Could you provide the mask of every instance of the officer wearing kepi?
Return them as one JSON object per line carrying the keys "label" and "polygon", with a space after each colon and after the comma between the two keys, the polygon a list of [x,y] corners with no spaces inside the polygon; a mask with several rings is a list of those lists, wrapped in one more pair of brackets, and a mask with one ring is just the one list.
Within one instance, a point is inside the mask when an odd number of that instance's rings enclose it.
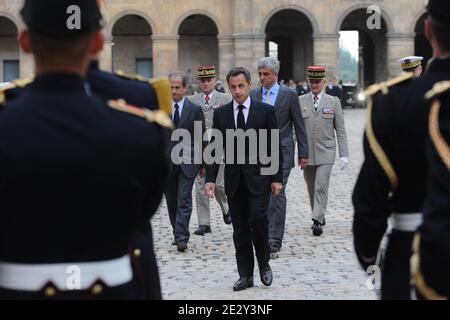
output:
{"label": "officer wearing kepi", "polygon": [[84,77],[91,57],[99,53],[103,46],[103,38],[100,33],[102,17],[96,0],[79,0],[76,5],[79,9],[79,27],[69,28],[70,10],[73,6],[73,0],[26,0],[21,12],[28,29],[20,33],[19,42],[25,52],[33,54],[36,67],[36,77],[18,98],[0,106],[0,209],[1,213],[0,234],[0,299],[133,299],[139,297],[134,283],[128,247],[135,231],[144,221],[148,221],[161,199],[166,171],[162,126],[170,125],[161,113],[132,107],[122,100],[105,102],[87,93]]}
{"label": "officer wearing kepi", "polygon": [[427,163],[425,157],[425,146],[428,133],[428,115],[431,104],[423,98],[436,82],[450,79],[450,39],[448,35],[450,31],[450,2],[443,0],[430,0],[427,7],[428,17],[425,22],[425,33],[433,49],[433,58],[424,75],[416,79],[412,73],[406,73],[393,80],[369,87],[365,93],[370,98],[368,102],[368,118],[364,140],[364,149],[365,159],[353,193],[353,203],[355,212],[353,228],[355,249],[359,260],[365,270],[376,262],[378,248],[388,226],[388,217],[392,228],[382,270],[381,299],[410,299],[410,261],[413,238],[416,231],[422,222],[422,206],[425,194]]}
{"label": "officer wearing kepi", "polygon": [[[189,100],[195,104],[201,106],[205,119],[206,128],[209,136],[212,128],[214,111],[232,101],[232,97],[230,95],[216,91],[216,66],[206,65],[198,67],[197,74],[198,83],[202,92],[189,97]],[[210,199],[204,194],[205,182],[205,177],[198,176],[195,181],[197,213],[199,223],[199,227],[193,234],[204,236],[207,233],[211,233],[210,222]],[[226,224],[231,224],[231,217],[225,192],[224,181],[224,165],[221,165],[219,171],[216,183],[216,199],[222,211],[223,219]]]}
{"label": "officer wearing kepi", "polygon": [[409,72],[413,73],[415,77],[420,77],[423,71],[422,63],[423,59],[423,57],[419,56],[410,56],[398,60],[398,62],[404,72]]}
{"label": "officer wearing kepi", "polygon": [[430,138],[427,145],[427,159],[429,167],[429,172],[427,176],[427,189],[423,211],[423,223],[415,237],[414,246],[414,254],[411,260],[412,280],[416,290],[417,298],[435,300],[448,300],[450,296],[450,203],[450,80],[436,84],[426,97],[433,100],[429,122],[429,134]]}

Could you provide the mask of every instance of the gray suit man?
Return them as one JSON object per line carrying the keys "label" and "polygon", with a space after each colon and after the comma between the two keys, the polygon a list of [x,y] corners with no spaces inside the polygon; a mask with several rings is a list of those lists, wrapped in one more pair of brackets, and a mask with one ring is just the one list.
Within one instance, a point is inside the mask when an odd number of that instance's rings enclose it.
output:
{"label": "gray suit man", "polygon": [[[210,135],[209,131],[212,129],[214,111],[232,101],[231,95],[226,94],[216,91],[216,77],[215,79],[216,70],[214,66],[200,66],[197,72],[198,84],[202,91],[201,93],[189,97],[190,101],[197,105],[201,106],[205,117],[205,122],[208,135]],[[199,228],[193,233],[201,236],[211,232],[210,221],[210,199],[204,194],[205,184],[205,177],[198,176],[195,181],[197,213],[198,216]],[[231,224],[231,217],[229,213],[229,209],[224,184],[224,165],[220,165],[219,171],[215,185],[216,187],[215,193],[216,199],[221,208],[225,224]]]}
{"label": "gray suit man", "polygon": [[[198,130],[197,135],[201,137],[205,131],[204,115],[200,107],[194,104],[184,97],[188,89],[188,78],[183,72],[175,72],[170,74],[169,78],[172,90],[172,119],[176,129],[172,135],[172,139],[181,141],[171,141],[169,151],[169,157],[170,171],[164,194],[165,193],[169,214],[170,221],[174,230],[175,243],[179,252],[185,252],[190,235],[189,230],[189,224],[192,211],[192,193],[195,177],[199,174],[204,176],[205,170],[201,162],[196,164],[196,155],[201,156],[205,145],[201,140],[197,141],[194,140],[196,130]],[[180,136],[183,132],[190,134],[188,138]],[[190,152],[183,152],[188,149]]]}
{"label": "gray suit man", "polygon": [[[298,161],[302,169],[306,168],[308,161],[308,140],[304,122],[300,108],[297,92],[278,83],[278,75],[280,67],[280,63],[276,58],[267,57],[262,59],[258,62],[258,69],[260,81],[262,86],[251,91],[251,98],[274,106],[277,122],[280,132],[280,137],[283,163],[282,168],[283,186],[287,185],[290,173],[295,166],[295,145],[293,137],[293,129],[294,127],[297,140],[299,157]],[[285,186],[278,197],[271,197],[269,208],[269,244],[272,257],[275,259],[282,246],[282,242],[284,235],[286,215],[286,196]]]}
{"label": "gray suit man", "polygon": [[325,84],[325,79],[326,69],[323,67],[308,67],[308,75],[311,92],[299,98],[302,113],[307,129],[309,149],[309,163],[307,167],[304,171],[304,177],[307,184],[312,212],[313,225],[312,228],[314,236],[320,236],[323,232],[322,228],[325,224],[325,215],[327,206],[329,182],[331,173],[336,157],[336,134],[339,147],[340,165],[342,170],[346,168],[349,162],[349,156],[345,124],[341,104],[338,98],[325,94],[323,91]]}

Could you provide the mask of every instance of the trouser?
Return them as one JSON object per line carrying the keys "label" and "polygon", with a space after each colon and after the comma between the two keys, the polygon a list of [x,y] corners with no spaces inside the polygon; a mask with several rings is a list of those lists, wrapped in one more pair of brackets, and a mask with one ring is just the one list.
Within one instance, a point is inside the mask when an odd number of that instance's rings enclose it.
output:
{"label": "trouser", "polygon": [[412,247],[414,232],[410,232],[400,231],[393,229],[390,235],[386,250],[386,254],[382,268],[381,287],[381,300],[410,300],[411,295],[410,276],[410,260],[412,253]]}
{"label": "trouser", "polygon": [[150,223],[144,223],[140,229],[134,232],[131,242],[129,254],[132,260],[133,277],[137,290],[138,298],[144,300],[162,300],[158,268],[154,251],[152,233],[152,229]]}
{"label": "trouser", "polygon": [[188,242],[190,237],[189,224],[193,208],[192,193],[195,178],[190,178],[185,175],[179,166],[175,166],[169,178],[169,180],[166,186],[165,193],[169,214],[170,221],[174,230],[174,236],[177,243],[182,242]]}
{"label": "trouser", "polygon": [[328,195],[329,183],[332,169],[334,165],[319,165],[317,166],[308,166],[304,171],[304,178],[306,182],[311,206],[312,210],[312,218],[320,223],[324,223],[325,215],[327,207],[328,199]]}
{"label": "trouser", "polygon": [[[199,225],[203,225],[210,226],[210,201],[209,197],[205,195],[204,191],[205,185],[205,179],[198,176],[195,181],[196,196],[196,200],[198,220]],[[223,214],[227,214],[229,210],[228,205],[227,198],[225,193],[224,180],[224,170],[225,166],[220,164],[218,175],[216,181],[215,198],[220,206]]]}
{"label": "trouser", "polygon": [[254,268],[254,255],[253,248],[254,246],[259,267],[264,267],[270,261],[270,252],[268,242],[268,206],[270,197],[268,188],[267,193],[255,196],[249,193],[245,179],[241,177],[238,191],[233,198],[228,198],[234,233],[233,238],[235,247],[238,270],[240,277],[248,277],[253,276]]}
{"label": "trouser", "polygon": [[283,189],[277,197],[270,196],[269,215],[269,246],[272,248],[281,248],[284,235],[285,228],[286,214],[286,188],[290,174],[291,170],[290,168],[283,168],[282,174],[283,184]]}

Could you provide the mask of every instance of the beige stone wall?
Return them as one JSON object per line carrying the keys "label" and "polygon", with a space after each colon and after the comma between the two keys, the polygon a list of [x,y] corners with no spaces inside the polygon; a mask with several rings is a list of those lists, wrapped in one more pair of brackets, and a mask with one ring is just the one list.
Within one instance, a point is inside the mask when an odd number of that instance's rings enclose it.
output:
{"label": "beige stone wall", "polygon": [[[371,4],[379,5],[387,27],[384,55],[377,55],[378,63],[382,66],[377,69],[377,79],[383,79],[401,73],[395,61],[402,56],[414,54],[414,32],[417,21],[424,12],[425,0],[279,0],[275,1],[263,0],[147,0],[105,0],[104,14],[107,21],[105,32],[110,41],[106,48],[107,52],[102,54],[102,67],[111,69],[113,59],[126,70],[133,71],[132,57],[136,58],[144,51],[147,57],[154,57],[154,76],[165,76],[169,70],[186,68],[202,59],[217,61],[221,79],[230,67],[240,64],[249,68],[256,77],[256,63],[266,52],[266,41],[265,28],[271,17],[281,10],[292,9],[301,12],[308,17],[313,29],[313,34],[305,48],[309,48],[303,58],[296,62],[293,67],[295,76],[301,78],[305,75],[301,72],[307,64],[314,63],[327,65],[333,73],[338,73],[338,34],[342,23],[347,15],[358,9],[365,9]],[[186,43],[183,39],[179,40],[178,31],[183,21],[192,14],[201,14],[207,16],[216,24],[218,32],[218,52],[211,51],[210,59],[202,55],[198,58],[195,49],[199,45]],[[130,14],[135,14],[143,17],[152,30],[151,45],[146,40],[144,46],[129,39],[126,53],[117,52],[119,46],[110,46],[123,40],[112,38],[112,31],[115,24],[120,18]],[[0,0],[0,16],[6,16],[20,26],[21,22],[18,13],[23,0]],[[21,61],[23,75],[32,73],[30,60]],[[194,48],[187,59],[179,50]],[[302,48],[297,43],[294,53],[300,56]]]}

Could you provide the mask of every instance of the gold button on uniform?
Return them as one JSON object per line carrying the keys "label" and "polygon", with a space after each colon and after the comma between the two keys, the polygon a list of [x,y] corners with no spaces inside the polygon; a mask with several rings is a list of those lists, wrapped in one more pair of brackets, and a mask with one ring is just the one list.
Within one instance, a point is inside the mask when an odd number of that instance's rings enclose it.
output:
{"label": "gold button on uniform", "polygon": [[134,257],[138,258],[141,257],[142,253],[140,249],[135,249],[133,253]]}
{"label": "gold button on uniform", "polygon": [[45,296],[49,298],[51,298],[55,296],[56,294],[56,289],[52,287],[47,287],[44,292]]}
{"label": "gold button on uniform", "polygon": [[91,290],[92,294],[95,295],[100,295],[103,291],[103,286],[100,284],[96,284]]}

